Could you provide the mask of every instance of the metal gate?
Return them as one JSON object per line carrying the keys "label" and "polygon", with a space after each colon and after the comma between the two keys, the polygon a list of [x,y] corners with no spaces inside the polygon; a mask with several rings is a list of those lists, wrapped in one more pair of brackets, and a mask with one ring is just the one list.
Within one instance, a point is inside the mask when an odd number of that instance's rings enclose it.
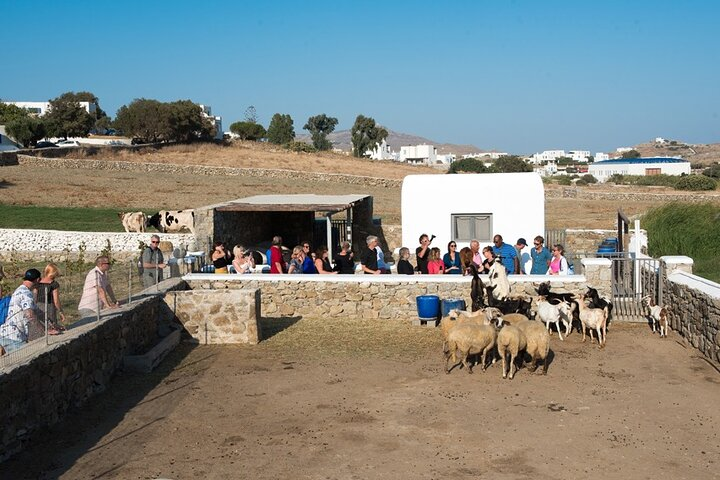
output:
{"label": "metal gate", "polygon": [[662,263],[658,260],[651,258],[622,257],[612,258],[611,274],[613,310],[612,315],[613,320],[636,322],[646,322],[646,310],[642,302],[643,297],[648,296],[654,299],[657,304],[661,304],[662,290]]}
{"label": "metal gate", "polygon": [[[332,248],[333,252],[337,252],[341,242],[348,240],[347,221],[343,219],[344,220],[331,220],[332,232],[332,245],[327,247]],[[325,218],[321,219],[316,219],[314,227],[313,247],[320,245],[325,245],[327,242],[327,224]]]}

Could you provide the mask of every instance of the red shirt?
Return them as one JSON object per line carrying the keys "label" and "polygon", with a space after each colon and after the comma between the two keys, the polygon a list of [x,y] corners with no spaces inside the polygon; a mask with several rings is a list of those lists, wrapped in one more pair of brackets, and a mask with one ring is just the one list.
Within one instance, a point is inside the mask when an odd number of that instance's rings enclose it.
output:
{"label": "red shirt", "polygon": [[[283,273],[286,269],[286,265],[284,260],[282,254],[281,250],[279,246],[273,245],[271,248],[271,257],[270,261],[271,267],[270,273]],[[276,264],[280,264],[283,271],[278,271]]]}

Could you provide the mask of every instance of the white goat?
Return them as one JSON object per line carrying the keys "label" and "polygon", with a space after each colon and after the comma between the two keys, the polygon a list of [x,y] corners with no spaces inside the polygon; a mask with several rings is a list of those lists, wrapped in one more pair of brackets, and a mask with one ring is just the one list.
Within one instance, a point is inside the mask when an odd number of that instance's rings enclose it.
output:
{"label": "white goat", "polygon": [[656,304],[653,298],[646,296],[642,300],[649,310],[652,321],[653,334],[656,332],[656,322],[659,327],[660,338],[667,337],[667,332],[669,327],[668,320],[668,313],[666,308]]}
{"label": "white goat", "polygon": [[550,335],[552,335],[549,325],[554,322],[558,332],[560,340],[563,341],[562,333],[560,326],[560,322],[564,323],[566,336],[568,336],[571,329],[572,319],[572,311],[571,307],[568,303],[562,302],[556,305],[548,302],[544,296],[539,296],[537,302],[537,313],[541,321],[542,321],[546,324],[546,328]]}
{"label": "white goat", "polygon": [[580,320],[582,325],[582,342],[585,342],[585,332],[586,328],[589,329],[592,344],[594,343],[593,330],[594,328],[598,334],[598,348],[604,348],[606,341],[606,324],[608,312],[608,308],[602,309],[594,308],[590,308],[585,305],[585,295],[581,295],[578,302]]}
{"label": "white goat", "polygon": [[506,299],[510,293],[510,285],[506,269],[499,260],[496,260],[490,268],[489,273],[489,286],[492,287],[492,296],[497,300],[501,301]]}

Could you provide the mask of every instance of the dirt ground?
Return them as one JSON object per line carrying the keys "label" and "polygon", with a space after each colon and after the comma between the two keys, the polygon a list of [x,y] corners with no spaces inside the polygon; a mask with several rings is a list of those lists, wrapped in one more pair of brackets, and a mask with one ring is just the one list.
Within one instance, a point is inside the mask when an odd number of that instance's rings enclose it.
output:
{"label": "dirt ground", "polygon": [[444,374],[439,330],[381,321],[336,321],[306,318],[264,320],[263,327],[270,337],[256,346],[191,346],[183,343],[153,374],[117,376],[110,388],[35,441],[32,447],[1,466],[0,478],[127,479],[193,479],[200,478],[305,479],[474,478],[505,479],[646,478],[699,479],[720,478],[720,409],[720,373],[673,332],[662,341],[644,325],[612,325],[605,350],[581,342],[576,332],[563,342],[552,336],[552,358],[547,376],[521,369],[513,381],[501,379],[500,363],[469,375],[460,368]]}

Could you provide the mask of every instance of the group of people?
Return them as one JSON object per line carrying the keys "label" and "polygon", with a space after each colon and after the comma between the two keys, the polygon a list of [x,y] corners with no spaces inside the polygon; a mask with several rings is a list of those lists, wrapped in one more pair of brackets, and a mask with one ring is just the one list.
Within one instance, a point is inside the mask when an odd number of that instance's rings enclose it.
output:
{"label": "group of people", "polygon": [[[447,246],[447,253],[441,256],[440,248],[430,246],[434,238],[422,233],[419,239],[419,245],[416,249],[416,267],[410,263],[410,250],[406,247],[400,247],[397,274],[466,274],[470,263],[475,263],[479,273],[488,273],[495,261],[500,261],[509,274],[554,275],[569,275],[569,265],[564,255],[564,247],[559,244],[553,245],[551,250],[544,246],[544,238],[540,236],[535,237],[533,247],[529,248],[524,238],[519,238],[515,246],[505,243],[501,235],[494,235],[493,244],[480,248],[479,240],[471,240],[470,245],[458,251],[456,241],[450,241]],[[376,247],[377,237],[367,236],[368,248],[362,259],[362,268],[365,273],[378,273],[372,263],[372,250]]]}
{"label": "group of people", "polygon": [[336,255],[334,265],[329,256],[329,249],[323,245],[312,251],[311,244],[305,241],[293,248],[289,263],[285,261],[282,250],[282,240],[281,236],[275,236],[267,255],[270,266],[270,273],[281,274],[343,274],[354,273],[354,261],[350,243],[346,241],[341,243],[341,251]]}

